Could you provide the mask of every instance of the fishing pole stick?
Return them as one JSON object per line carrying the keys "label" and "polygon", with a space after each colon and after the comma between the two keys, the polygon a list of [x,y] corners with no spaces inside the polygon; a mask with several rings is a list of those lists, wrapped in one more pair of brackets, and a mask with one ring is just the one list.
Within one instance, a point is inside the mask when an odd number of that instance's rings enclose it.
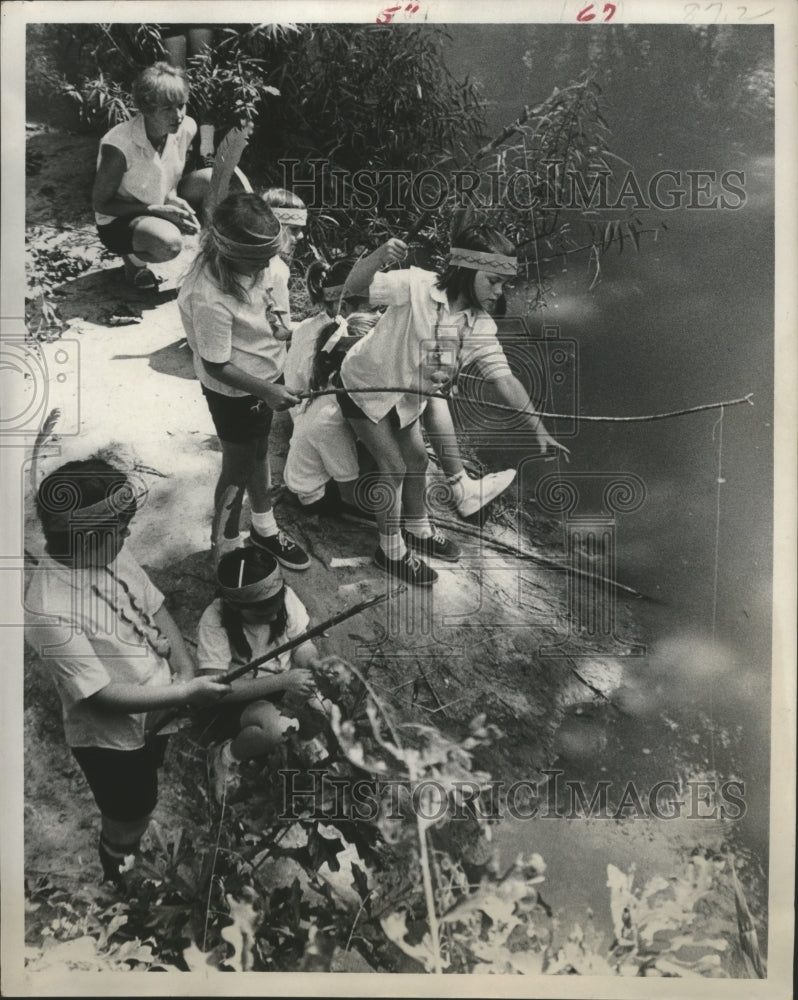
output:
{"label": "fishing pole stick", "polygon": [[[281,644],[260,657],[217,678],[218,683],[230,684],[235,680],[256,669],[266,662],[275,659],[301,645],[305,642],[320,635],[330,628],[362,612],[404,592],[407,588],[403,586],[393,591],[389,591],[355,605],[309,629],[300,636]],[[183,715],[185,710],[180,708],[168,711],[148,733],[148,739],[155,735],[167,725]]]}
{"label": "fishing pole stick", "polygon": [[[743,397],[715,403],[703,404],[678,410],[652,414],[627,416],[609,416],[555,413],[540,411],[531,412],[524,409],[486,400],[463,397],[464,401],[475,403],[513,413],[527,412],[536,417],[552,419],[574,420],[588,422],[649,422],[747,403],[753,407],[752,392]],[[451,401],[451,397],[443,393],[423,390],[413,387],[388,387],[350,388],[333,388],[310,391],[303,391],[295,394],[300,398],[313,399],[320,396],[345,393],[349,395],[364,393],[399,393],[447,400]]]}

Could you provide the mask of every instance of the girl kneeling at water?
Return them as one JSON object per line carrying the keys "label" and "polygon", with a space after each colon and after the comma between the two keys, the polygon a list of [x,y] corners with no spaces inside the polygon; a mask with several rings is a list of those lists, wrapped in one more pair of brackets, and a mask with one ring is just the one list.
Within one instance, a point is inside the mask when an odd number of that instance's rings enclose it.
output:
{"label": "girl kneeling at water", "polygon": [[[197,657],[201,676],[214,677],[260,657],[276,647],[303,634],[308,628],[309,618],[305,607],[291,588],[286,585],[276,560],[267,553],[246,546],[222,556],[217,569],[218,597],[204,612],[199,622]],[[223,721],[235,734],[215,750],[211,758],[211,774],[214,794],[219,802],[237,781],[237,763],[268,754],[281,742],[288,727],[289,719],[281,715],[273,701],[288,694],[286,709],[300,705],[314,694],[313,670],[319,664],[319,656],[312,642],[308,641],[257,668],[253,675],[235,680],[221,704],[226,707]]]}
{"label": "girl kneeling at water", "polygon": [[502,403],[516,409],[535,436],[541,452],[566,449],[549,435],[519,380],[512,374],[496,335],[496,326],[489,314],[502,294],[505,282],[518,272],[514,246],[502,235],[483,227],[473,227],[460,234],[450,253],[448,266],[441,275],[417,268],[378,274],[383,266],[403,260],[408,249],[402,241],[394,238],[355,265],[347,285],[355,295],[368,289],[371,305],[389,307],[368,336],[350,350],[340,369],[344,390],[372,389],[381,386],[408,388],[405,392],[349,393],[338,397],[343,412],[377,463],[388,502],[377,515],[380,538],[374,561],[393,576],[416,585],[431,586],[438,576],[419,556],[457,560],[458,548],[431,525],[425,503],[427,457],[418,421],[428,401],[420,392],[438,392],[455,377],[460,367],[474,362],[496,390]]}

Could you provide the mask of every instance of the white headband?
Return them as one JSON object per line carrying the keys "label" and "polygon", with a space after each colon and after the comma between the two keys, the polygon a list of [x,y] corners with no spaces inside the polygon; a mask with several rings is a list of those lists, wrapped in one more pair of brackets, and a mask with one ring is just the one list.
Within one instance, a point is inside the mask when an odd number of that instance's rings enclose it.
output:
{"label": "white headband", "polygon": [[322,349],[323,352],[327,353],[331,352],[341,339],[343,337],[348,335],[348,328],[345,320],[339,317],[335,317],[339,320],[338,328],[330,336]]}
{"label": "white headband", "polygon": [[249,604],[267,600],[277,595],[285,584],[278,565],[270,574],[261,579],[241,587],[231,587],[220,584],[219,589],[223,597],[237,604]]}
{"label": "white headband", "polygon": [[135,491],[129,483],[119,486],[111,495],[92,504],[81,507],[66,508],[65,504],[69,502],[73,487],[64,480],[53,485],[53,496],[39,496],[39,506],[49,528],[65,530],[70,527],[74,527],[112,520],[118,520],[136,510],[139,500],[147,496],[147,489]]}
{"label": "white headband", "polygon": [[289,207],[275,207],[269,206],[276,219],[283,225],[305,226],[307,222],[307,210],[303,208]]}

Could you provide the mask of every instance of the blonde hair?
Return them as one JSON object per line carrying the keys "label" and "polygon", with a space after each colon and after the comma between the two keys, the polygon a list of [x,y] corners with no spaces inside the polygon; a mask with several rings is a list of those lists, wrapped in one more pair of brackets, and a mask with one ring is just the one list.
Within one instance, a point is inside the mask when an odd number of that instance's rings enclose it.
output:
{"label": "blonde hair", "polygon": [[133,98],[137,108],[143,113],[156,111],[165,104],[185,105],[189,95],[189,86],[184,71],[164,61],[160,61],[144,69],[135,80],[132,89]]}

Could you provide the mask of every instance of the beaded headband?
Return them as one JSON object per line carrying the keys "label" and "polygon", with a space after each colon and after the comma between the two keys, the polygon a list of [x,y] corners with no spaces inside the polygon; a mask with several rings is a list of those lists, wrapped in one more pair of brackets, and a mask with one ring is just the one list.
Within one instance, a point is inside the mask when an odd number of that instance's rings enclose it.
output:
{"label": "beaded headband", "polygon": [[139,500],[147,496],[147,489],[136,491],[129,485],[120,485],[112,495],[94,503],[80,507],[67,506],[71,499],[77,499],[72,485],[62,481],[53,486],[53,496],[39,496],[39,506],[49,529],[62,531],[82,525],[86,526],[109,521],[116,521],[135,512]]}
{"label": "beaded headband", "polygon": [[282,589],[284,582],[279,566],[275,566],[274,570],[262,579],[240,587],[231,587],[220,584],[219,589],[222,596],[226,599],[237,604],[250,604],[264,601],[276,596]]}
{"label": "beaded headband", "polygon": [[518,271],[518,258],[498,253],[452,247],[449,256],[449,263],[454,266],[477,270],[488,271],[508,276],[515,276]]}
{"label": "beaded headband", "polygon": [[307,210],[293,207],[276,207],[270,206],[272,213],[279,222],[283,225],[305,226],[307,222]]}
{"label": "beaded headband", "polygon": [[220,255],[228,259],[251,263],[266,263],[276,255],[281,245],[281,230],[273,237],[260,234],[250,234],[260,242],[252,243],[241,243],[224,236],[213,224],[208,231],[211,239]]}

